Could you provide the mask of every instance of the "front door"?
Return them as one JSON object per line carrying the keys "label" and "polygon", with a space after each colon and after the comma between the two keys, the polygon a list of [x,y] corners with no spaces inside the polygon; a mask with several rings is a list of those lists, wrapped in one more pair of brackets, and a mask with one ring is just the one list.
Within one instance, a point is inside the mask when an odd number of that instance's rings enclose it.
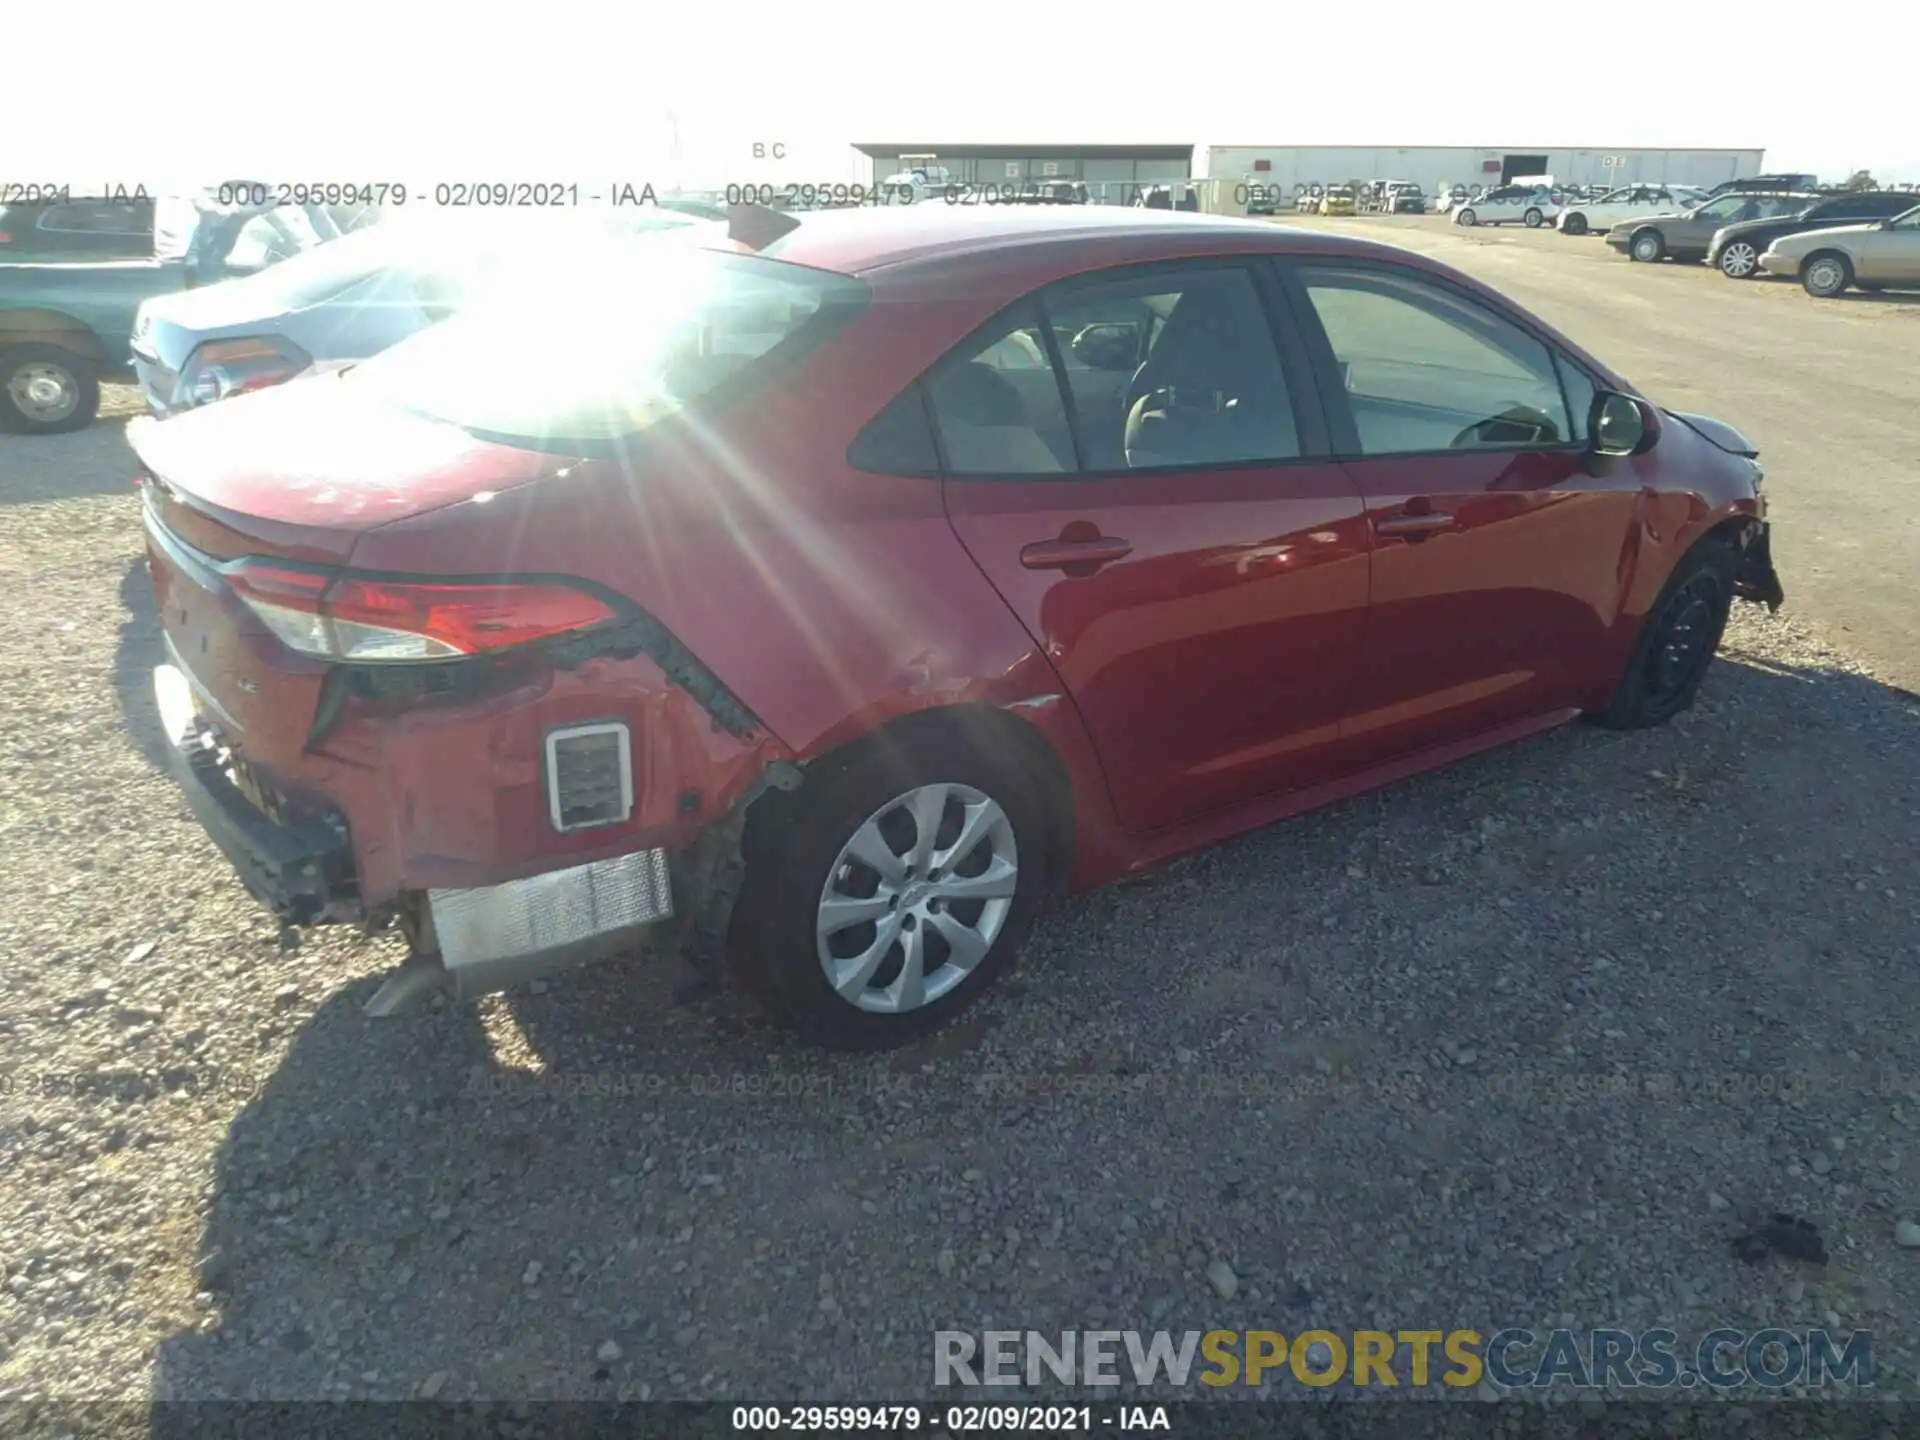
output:
{"label": "front door", "polygon": [[1391,264],[1304,265],[1290,270],[1309,345],[1321,356],[1334,442],[1364,498],[1375,544],[1368,625],[1348,730],[1358,764],[1471,737],[1505,723],[1575,704],[1591,681],[1620,604],[1639,485],[1630,465],[1600,476],[1589,472],[1584,441],[1595,382],[1512,319],[1443,282]]}
{"label": "front door", "polygon": [[964,345],[926,377],[927,399],[942,445],[948,513],[960,539],[1051,661],[1095,742],[1121,822],[1141,831],[1166,826],[1255,796],[1320,781],[1337,742],[1364,622],[1370,541],[1359,493],[1351,477],[1328,457],[1317,410],[1294,408],[1311,383],[1297,340],[1269,324],[1277,292],[1263,262],[1210,261],[1105,270],[1045,290]]}

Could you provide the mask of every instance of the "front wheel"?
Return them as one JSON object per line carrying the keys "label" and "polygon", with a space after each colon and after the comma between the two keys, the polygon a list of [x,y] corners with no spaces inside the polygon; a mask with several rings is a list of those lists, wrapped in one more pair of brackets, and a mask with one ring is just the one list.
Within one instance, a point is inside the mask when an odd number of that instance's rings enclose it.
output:
{"label": "front wheel", "polygon": [[736,975],[774,1017],[833,1049],[872,1049],[901,1044],[938,1027],[975,1000],[1007,969],[1051,883],[1055,842],[1042,787],[1021,765],[958,736],[925,732],[866,747],[851,759],[821,767],[792,798],[773,839],[748,841],[747,872],[728,946]]}
{"label": "front wheel", "polygon": [[1597,724],[1614,729],[1648,728],[1662,724],[1691,705],[1721,641],[1733,598],[1738,560],[1732,548],[1716,538],[1699,542],[1678,564],[1644,623],[1624,675],[1605,709],[1590,716]]}
{"label": "front wheel", "polygon": [[1544,222],[1544,214],[1538,207],[1527,209],[1523,216],[1523,222],[1527,228],[1539,228]]}
{"label": "front wheel", "polygon": [[31,342],[0,350],[0,429],[17,433],[51,435],[81,430],[93,422],[100,404],[100,385],[92,366],[78,355],[56,346]]}
{"label": "front wheel", "polygon": [[1587,219],[1583,214],[1576,213],[1567,217],[1562,227],[1564,233],[1575,236],[1581,236],[1587,234],[1589,227]]}
{"label": "front wheel", "polygon": [[1759,251],[1751,242],[1735,241],[1727,245],[1719,257],[1719,267],[1725,276],[1736,279],[1752,278],[1758,270]]}
{"label": "front wheel", "polygon": [[1478,218],[1474,208],[1466,207],[1459,211],[1456,217],[1456,223],[1466,227],[1473,227],[1478,225]]}
{"label": "front wheel", "polygon": [[1833,298],[1845,291],[1853,279],[1850,263],[1845,256],[1831,252],[1822,252],[1808,259],[1802,270],[1802,286],[1809,294],[1819,298]]}
{"label": "front wheel", "polygon": [[1629,252],[1632,259],[1644,263],[1654,263],[1661,259],[1665,251],[1664,238],[1658,230],[1648,230],[1636,235],[1631,242]]}

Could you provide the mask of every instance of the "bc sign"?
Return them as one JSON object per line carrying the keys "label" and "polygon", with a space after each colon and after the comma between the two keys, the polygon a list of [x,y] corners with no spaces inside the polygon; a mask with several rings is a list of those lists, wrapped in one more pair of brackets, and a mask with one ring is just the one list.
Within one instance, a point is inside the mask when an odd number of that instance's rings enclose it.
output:
{"label": "bc sign", "polygon": [[752,159],[761,160],[768,159],[781,160],[786,159],[786,147],[784,142],[752,142]]}

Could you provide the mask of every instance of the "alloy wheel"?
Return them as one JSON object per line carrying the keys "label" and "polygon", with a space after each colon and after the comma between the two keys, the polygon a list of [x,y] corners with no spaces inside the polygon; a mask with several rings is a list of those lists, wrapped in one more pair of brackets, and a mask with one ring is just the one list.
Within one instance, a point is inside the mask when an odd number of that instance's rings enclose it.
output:
{"label": "alloy wheel", "polygon": [[831,988],[847,1002],[873,1014],[904,1014],[935,1002],[961,984],[987,955],[1006,923],[1019,883],[1019,856],[1011,822],[1000,804],[979,790],[960,784],[932,783],[901,794],[869,815],[842,847],[817,901],[816,953]]}
{"label": "alloy wheel", "polygon": [[1694,575],[1670,597],[1659,618],[1654,642],[1647,655],[1646,694],[1651,708],[1658,710],[1674,703],[1697,679],[1711,658],[1718,639],[1716,620],[1721,600],[1718,578],[1709,571]]}
{"label": "alloy wheel", "polygon": [[1636,238],[1632,245],[1632,255],[1634,259],[1644,262],[1655,262],[1661,257],[1662,243],[1658,235],[1646,234]]}
{"label": "alloy wheel", "polygon": [[34,423],[42,425],[56,425],[73,414],[80,401],[80,387],[76,377],[63,367],[48,361],[31,361],[13,370],[7,382],[9,398],[16,409]]}
{"label": "alloy wheel", "polygon": [[1733,278],[1748,278],[1757,270],[1758,252],[1752,244],[1745,242],[1733,242],[1722,252],[1720,266],[1724,274]]}

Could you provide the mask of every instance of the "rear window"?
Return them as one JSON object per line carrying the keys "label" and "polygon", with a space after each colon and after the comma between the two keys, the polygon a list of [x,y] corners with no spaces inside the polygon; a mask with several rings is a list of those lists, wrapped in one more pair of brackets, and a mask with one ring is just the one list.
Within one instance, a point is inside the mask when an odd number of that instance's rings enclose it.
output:
{"label": "rear window", "polygon": [[340,382],[379,400],[521,448],[560,450],[588,448],[636,434],[700,400],[743,385],[810,349],[865,305],[869,289],[850,277],[766,259],[663,246],[640,260],[629,241],[619,255],[505,295],[478,300],[469,309],[353,368]]}

